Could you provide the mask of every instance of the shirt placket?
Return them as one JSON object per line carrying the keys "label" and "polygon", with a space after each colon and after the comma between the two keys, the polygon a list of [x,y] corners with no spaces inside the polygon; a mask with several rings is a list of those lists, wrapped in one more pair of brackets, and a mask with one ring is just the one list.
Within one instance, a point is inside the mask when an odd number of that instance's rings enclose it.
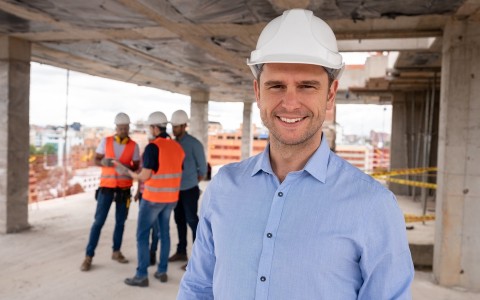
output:
{"label": "shirt placket", "polygon": [[264,300],[268,299],[268,292],[270,285],[270,281],[271,269],[275,247],[275,243],[285,201],[290,185],[285,180],[275,191],[266,227],[263,237],[263,245],[259,263],[255,297],[256,300]]}

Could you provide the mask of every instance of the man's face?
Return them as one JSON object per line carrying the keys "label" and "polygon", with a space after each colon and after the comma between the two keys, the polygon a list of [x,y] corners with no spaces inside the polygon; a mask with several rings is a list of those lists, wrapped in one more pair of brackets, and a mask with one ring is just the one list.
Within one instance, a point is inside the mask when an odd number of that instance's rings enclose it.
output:
{"label": "man's face", "polygon": [[184,124],[180,125],[178,125],[172,126],[172,131],[175,137],[179,137],[183,135],[185,132],[186,125]]}
{"label": "man's face", "polygon": [[260,81],[254,80],[254,87],[257,104],[260,110],[262,121],[269,130],[272,138],[285,145],[297,145],[307,142],[314,137],[320,137],[322,125],[327,111],[333,108],[338,83],[336,79],[328,88],[328,76],[325,70],[321,66],[302,64],[291,64],[269,63],[264,66]]}
{"label": "man's face", "polygon": [[147,137],[149,141],[149,142],[154,140],[156,135],[155,132],[155,127],[152,125],[150,125],[148,131]]}
{"label": "man's face", "polygon": [[124,138],[128,136],[129,130],[129,126],[128,124],[126,125],[116,125],[116,132],[117,136],[118,136],[123,139]]}

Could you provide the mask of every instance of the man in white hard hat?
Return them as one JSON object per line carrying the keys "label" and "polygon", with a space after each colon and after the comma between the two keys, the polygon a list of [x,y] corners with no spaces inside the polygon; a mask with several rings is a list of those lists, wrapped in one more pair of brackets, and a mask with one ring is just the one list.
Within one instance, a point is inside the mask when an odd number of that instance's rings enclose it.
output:
{"label": "man in white hard hat", "polygon": [[167,282],[168,278],[167,274],[168,260],[170,249],[170,242],[169,225],[171,213],[177,203],[179,194],[183,160],[185,155],[180,145],[173,140],[165,138],[166,132],[167,118],[161,111],[151,113],[147,122],[149,126],[150,135],[156,138],[146,146],[143,156],[142,170],[139,174],[129,171],[129,175],[135,179],[145,182],[139,209],[136,238],[137,238],[137,247],[138,265],[134,277],[125,279],[126,285],[145,287],[149,285],[147,268],[150,264],[149,237],[150,229],[156,221],[158,225],[158,233],[160,241],[160,257],[154,277],[162,282]]}
{"label": "man in white hard hat", "polygon": [[262,120],[270,132],[270,143],[263,153],[244,161],[224,166],[213,179],[204,194],[196,242],[179,290],[178,299],[239,299],[276,299],[411,299],[410,286],[414,272],[406,236],[404,219],[393,194],[373,179],[331,152],[321,130],[326,111],[333,108],[340,75],[344,65],[338,52],[335,37],[329,26],[310,11],[296,9],[288,11],[268,24],[262,32],[248,62],[255,76],[254,89]]}
{"label": "man in white hard hat", "polygon": [[[207,171],[207,165],[203,146],[199,140],[189,134],[186,130],[188,121],[188,117],[185,111],[181,110],[177,110],[172,115],[170,122],[172,126],[172,130],[177,142],[179,142],[185,153],[185,158],[178,204],[174,210],[174,217],[177,227],[179,241],[176,253],[169,258],[169,262],[180,261],[187,262],[187,223],[192,232],[192,244],[195,240],[197,227],[199,221],[198,214],[198,202],[200,194],[198,183],[205,178]],[[186,264],[183,264],[182,269],[186,269]]]}
{"label": "man in white hard hat", "polygon": [[[154,222],[151,229],[150,257],[150,266],[156,265],[156,253],[158,246],[158,222]],[[134,196],[134,200],[135,202],[139,201],[139,206],[142,201],[142,196],[144,189],[144,182],[138,180],[137,185],[136,193]],[[166,127],[159,127],[161,131],[160,137],[167,139],[171,139],[171,137],[166,131]],[[157,138],[152,134],[152,133],[149,127],[147,133],[148,142],[150,143]],[[142,167],[142,163],[136,173],[141,172]],[[142,161],[142,155],[141,158]]]}
{"label": "man in white hard hat", "polygon": [[113,247],[112,259],[121,263],[127,263],[128,261],[123,255],[120,250],[122,242],[125,222],[128,212],[131,194],[132,178],[127,175],[119,173],[115,165],[124,166],[132,170],[138,169],[139,165],[139,149],[137,144],[133,140],[129,138],[129,128],[130,120],[128,115],[124,113],[118,113],[115,118],[116,134],[102,139],[96,150],[95,165],[102,167],[100,182],[100,186],[96,194],[97,205],[96,209],[94,222],[91,228],[88,243],[86,249],[86,255],[81,267],[81,271],[89,271],[91,268],[92,261],[100,236],[101,230],[104,224],[111,206],[115,201],[115,227],[113,235]]}

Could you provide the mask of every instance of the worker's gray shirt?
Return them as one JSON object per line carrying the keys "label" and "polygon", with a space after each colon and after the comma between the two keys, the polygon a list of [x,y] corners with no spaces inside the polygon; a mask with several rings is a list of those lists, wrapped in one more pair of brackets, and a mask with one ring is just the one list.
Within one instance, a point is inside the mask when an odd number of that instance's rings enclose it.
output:
{"label": "worker's gray shirt", "polygon": [[181,190],[187,190],[192,188],[198,185],[198,176],[205,176],[207,172],[207,165],[203,146],[199,140],[192,136],[186,133],[182,138],[177,140],[181,145],[185,153],[185,158],[183,164],[183,170],[181,182]]}

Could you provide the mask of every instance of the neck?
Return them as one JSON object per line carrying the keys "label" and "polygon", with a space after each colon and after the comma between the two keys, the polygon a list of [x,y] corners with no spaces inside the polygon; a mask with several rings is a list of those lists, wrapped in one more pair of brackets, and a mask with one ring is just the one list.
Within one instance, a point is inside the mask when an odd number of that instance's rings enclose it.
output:
{"label": "neck", "polygon": [[302,170],[310,158],[318,148],[321,142],[322,137],[321,135],[315,136],[301,144],[293,145],[286,145],[272,137],[270,141],[270,160],[273,171],[281,183],[282,183],[288,174],[288,173]]}
{"label": "neck", "polygon": [[176,137],[177,139],[178,140],[179,140],[185,136],[186,134],[186,132],[184,132],[180,134]]}

